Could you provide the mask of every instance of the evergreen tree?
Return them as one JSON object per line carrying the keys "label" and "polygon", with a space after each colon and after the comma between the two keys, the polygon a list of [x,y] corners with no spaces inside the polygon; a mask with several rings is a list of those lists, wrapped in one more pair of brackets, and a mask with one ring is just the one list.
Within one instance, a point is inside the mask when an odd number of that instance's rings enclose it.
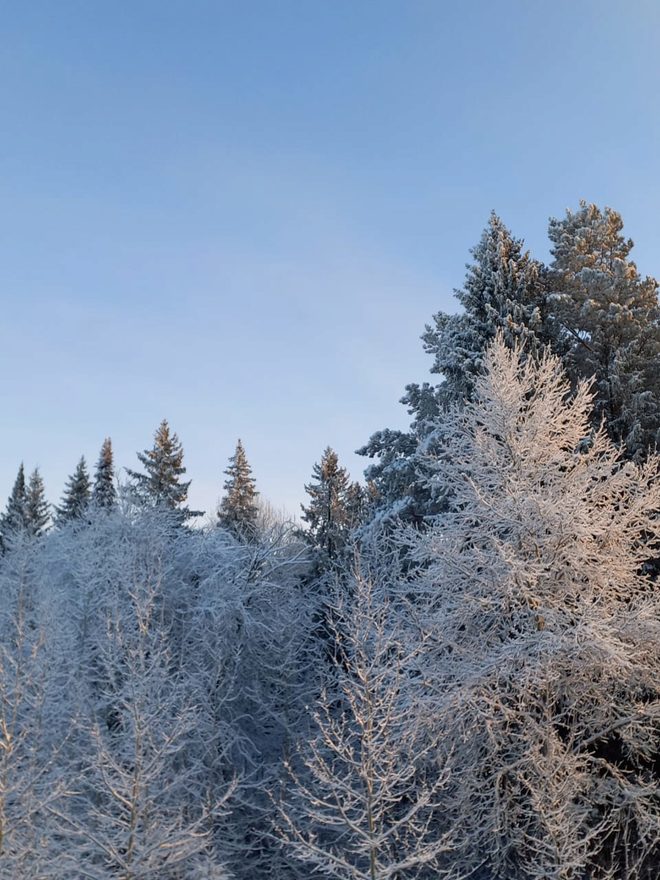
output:
{"label": "evergreen tree", "polygon": [[302,506],[302,519],[308,524],[307,537],[309,541],[319,554],[321,564],[335,565],[339,563],[352,529],[359,523],[356,521],[355,484],[351,484],[346,470],[339,465],[338,455],[328,446],[323,454],[321,462],[314,465],[312,479],[305,487],[305,491],[311,497],[308,507]]}
{"label": "evergreen tree", "polygon": [[459,316],[439,312],[433,317],[433,325],[428,325],[422,337],[426,351],[435,358],[430,372],[442,375],[441,396],[444,402],[462,402],[471,398],[476,379],[482,371],[486,349],[499,331],[509,346],[518,341],[524,342],[526,351],[538,351],[542,345],[554,343],[557,338],[557,328],[551,314],[544,281],[543,267],[524,250],[522,240],[514,238],[498,216],[493,212],[477,246],[472,249],[473,262],[467,265],[467,273],[463,288],[454,292],[464,310]]}
{"label": "evergreen tree", "polygon": [[111,509],[116,505],[116,491],[114,483],[114,468],[112,444],[110,438],[106,438],[102,445],[95,471],[94,482],[92,497],[94,504],[100,508]]}
{"label": "evergreen tree", "polygon": [[81,519],[88,510],[91,499],[91,485],[84,455],[80,460],[74,472],[69,478],[66,484],[61,504],[57,509],[57,524],[63,524],[69,521]]}
{"label": "evergreen tree", "polygon": [[409,432],[386,430],[377,432],[357,453],[377,460],[364,472],[367,480],[373,482],[377,495],[376,510],[379,519],[397,516],[419,524],[442,509],[443,498],[428,480],[429,457],[442,441],[443,414],[449,405],[469,399],[483,364],[485,350],[500,329],[508,344],[524,340],[527,352],[537,352],[545,344],[558,344],[558,328],[551,314],[544,279],[543,267],[523,249],[523,241],[514,238],[498,216],[493,212],[477,246],[472,250],[473,262],[468,264],[464,287],[454,292],[464,310],[459,314],[437,313],[422,335],[425,349],[434,359],[431,371],[442,376],[441,384],[409,384],[402,400],[413,418]]}
{"label": "evergreen tree", "polygon": [[5,512],[0,520],[0,532],[2,536],[3,546],[6,546],[12,535],[24,531],[27,527],[27,493],[24,466],[21,462],[13,488],[8,500]]}
{"label": "evergreen tree", "polygon": [[351,529],[355,529],[359,527],[364,519],[369,505],[372,500],[370,492],[371,487],[363,487],[357,482],[351,482],[348,486],[346,493],[346,505],[347,519]]}
{"label": "evergreen tree", "polygon": [[225,493],[218,511],[218,524],[234,533],[238,538],[246,538],[254,535],[257,523],[258,513],[257,494],[254,479],[240,438],[237,443],[235,453],[230,459],[229,465],[225,472],[228,478],[224,484]]}
{"label": "evergreen tree", "polygon": [[550,220],[549,232],[554,260],[550,272],[555,305],[568,349],[564,362],[573,381],[595,377],[596,397],[595,422],[604,419],[611,438],[637,458],[660,439],[660,309],[658,305],[658,282],[652,277],[641,278],[630,255],[634,243],[622,235],[623,221],[618,212],[581,201],[578,211],[567,211],[565,218]]}
{"label": "evergreen tree", "polygon": [[179,512],[182,519],[201,514],[197,511],[190,511],[185,505],[191,480],[182,482],[181,478],[186,472],[183,462],[183,448],[176,433],[170,431],[168,423],[164,418],[155,433],[153,447],[137,454],[139,460],[144,467],[145,473],[127,470],[133,482],[136,494],[142,503],[151,506],[162,506]]}
{"label": "evergreen tree", "polygon": [[45,497],[44,483],[38,468],[35,468],[31,474],[27,485],[25,509],[26,528],[29,534],[36,537],[44,533],[50,520],[50,507]]}

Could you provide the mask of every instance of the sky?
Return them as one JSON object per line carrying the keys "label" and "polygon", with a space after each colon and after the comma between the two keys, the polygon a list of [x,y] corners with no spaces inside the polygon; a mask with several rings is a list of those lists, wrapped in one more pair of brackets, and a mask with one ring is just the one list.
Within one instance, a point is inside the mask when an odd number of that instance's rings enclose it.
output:
{"label": "sky", "polygon": [[366,462],[353,452],[381,427],[406,427],[406,411],[398,402],[406,384],[431,378],[419,336],[435,311],[456,311],[453,289],[461,285],[467,260],[493,208],[540,259],[548,258],[547,221],[586,199],[621,211],[641,273],[660,275],[660,5],[654,0],[552,0],[460,0],[239,0],[0,1],[0,398],[0,499],[10,491],[19,463],[40,467],[53,503],[82,453],[93,465],[104,437],[112,436],[118,466],[132,467],[165,416],[184,444],[193,507],[214,510],[237,438],[242,438],[262,497],[296,515],[315,461],[330,444],[357,480]]}

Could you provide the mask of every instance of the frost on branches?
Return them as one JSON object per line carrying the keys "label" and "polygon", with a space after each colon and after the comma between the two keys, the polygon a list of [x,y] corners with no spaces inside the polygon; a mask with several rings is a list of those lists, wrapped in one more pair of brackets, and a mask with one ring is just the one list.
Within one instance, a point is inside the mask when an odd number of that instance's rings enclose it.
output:
{"label": "frost on branches", "polygon": [[18,531],[0,557],[0,831],[0,880],[238,880],[268,876],[299,880],[299,873],[286,870],[278,847],[266,837],[275,811],[266,793],[281,775],[283,757],[301,727],[308,690],[316,687],[318,666],[309,647],[309,606],[298,585],[309,564],[299,539],[279,525],[248,545],[237,541],[222,529],[181,529],[178,511],[134,504],[134,494],[122,491],[112,510],[94,504],[74,527],[53,529],[39,537]]}
{"label": "frost on branches", "polygon": [[450,763],[463,782],[460,796],[448,806],[456,833],[466,841],[460,860],[466,872],[482,864],[498,879],[656,878],[660,870],[660,789],[657,776],[660,723],[660,597],[644,566],[658,544],[660,495],[657,458],[639,466],[622,460],[603,430],[591,432],[592,390],[581,383],[573,396],[557,357],[525,358],[521,349],[508,350],[500,336],[486,354],[484,375],[477,379],[472,403],[448,413],[447,441],[435,478],[452,497],[451,511],[425,534],[412,537],[417,558],[425,568],[416,588],[427,603],[428,625],[433,636],[427,663],[435,684],[429,712],[454,749]]}
{"label": "frost on branches", "polygon": [[350,599],[345,596],[333,607],[332,626],[337,651],[329,682],[313,712],[312,735],[286,765],[291,783],[280,806],[279,833],[292,855],[323,876],[348,880],[394,880],[417,877],[436,867],[440,855],[452,848],[448,834],[439,831],[437,809],[449,781],[447,771],[430,767],[430,756],[437,757],[442,747],[438,736],[430,736],[422,724],[415,693],[420,689],[417,662],[423,641],[417,641],[412,649],[395,611],[367,578],[357,572]]}

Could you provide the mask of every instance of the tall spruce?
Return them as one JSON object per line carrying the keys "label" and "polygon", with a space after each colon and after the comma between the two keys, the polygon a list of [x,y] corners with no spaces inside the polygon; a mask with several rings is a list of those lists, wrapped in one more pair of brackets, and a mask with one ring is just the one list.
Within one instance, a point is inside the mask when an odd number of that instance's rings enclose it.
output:
{"label": "tall spruce", "polygon": [[604,421],[611,439],[633,457],[639,457],[660,439],[660,311],[658,304],[658,282],[652,277],[641,277],[634,262],[629,258],[634,243],[623,235],[623,222],[620,214],[609,208],[602,209],[582,201],[577,211],[568,211],[563,219],[550,219],[549,232],[554,260],[549,274],[553,290],[554,303],[568,349],[564,362],[574,384],[580,379],[594,377],[596,393],[595,422]]}
{"label": "tall spruce", "polygon": [[218,524],[229,530],[239,538],[244,539],[254,536],[257,525],[258,512],[256,484],[240,438],[237,443],[234,455],[230,458],[228,467],[224,472],[228,478],[224,484],[224,495],[218,511]]}
{"label": "tall spruce", "polygon": [[79,461],[74,473],[68,478],[60,506],[57,509],[57,521],[59,525],[71,521],[83,518],[89,507],[91,499],[91,484],[84,455]]}
{"label": "tall spruce", "polygon": [[352,530],[358,525],[357,518],[362,505],[357,502],[359,492],[355,484],[351,484],[348,472],[339,463],[337,453],[328,446],[324,452],[320,462],[314,465],[311,482],[304,487],[310,498],[308,506],[302,505],[302,518],[308,525],[306,536],[309,542],[317,551],[321,565],[333,567],[340,563]]}
{"label": "tall spruce", "polygon": [[114,481],[114,464],[111,438],[106,438],[103,442],[95,470],[92,498],[93,502],[97,507],[109,510],[115,506],[117,497]]}
{"label": "tall spruce", "polygon": [[27,532],[36,538],[45,532],[50,521],[50,506],[46,499],[44,485],[39,469],[35,468],[31,474],[26,489],[25,516]]}
{"label": "tall spruce", "polygon": [[442,377],[439,384],[409,384],[402,400],[413,419],[409,431],[384,430],[376,432],[358,452],[376,460],[365,472],[365,477],[374,485],[376,517],[382,519],[397,517],[420,524],[442,509],[444,498],[429,480],[429,457],[442,441],[443,414],[449,405],[470,400],[476,379],[482,370],[486,348],[500,330],[508,344],[523,340],[527,351],[538,351],[545,344],[558,342],[558,328],[551,314],[542,265],[524,251],[522,240],[515,238],[494,211],[478,243],[472,250],[473,262],[468,264],[464,287],[454,293],[464,310],[459,314],[436,313],[422,336],[425,349],[433,358],[432,372]]}
{"label": "tall spruce", "polygon": [[24,464],[21,463],[4,513],[0,520],[0,533],[2,537],[3,547],[6,547],[12,536],[25,531],[27,527],[27,491]]}
{"label": "tall spruce", "polygon": [[156,430],[152,448],[136,455],[144,468],[144,473],[128,470],[128,474],[132,480],[136,495],[143,504],[150,506],[160,506],[173,510],[177,510],[183,519],[193,516],[200,515],[200,511],[192,511],[185,506],[191,481],[182,481],[181,478],[186,472],[183,462],[183,448],[176,433],[171,431],[168,423],[165,418]]}
{"label": "tall spruce", "polygon": [[433,325],[428,325],[422,337],[425,349],[435,359],[430,372],[442,375],[441,396],[443,402],[460,403],[471,398],[476,380],[483,370],[486,349],[500,331],[507,345],[523,342],[527,351],[538,351],[542,345],[555,344],[559,331],[550,310],[542,265],[523,250],[523,241],[514,237],[496,213],[492,212],[478,244],[472,250],[473,262],[468,264],[464,287],[454,293],[464,310],[458,315],[439,312],[433,318]]}

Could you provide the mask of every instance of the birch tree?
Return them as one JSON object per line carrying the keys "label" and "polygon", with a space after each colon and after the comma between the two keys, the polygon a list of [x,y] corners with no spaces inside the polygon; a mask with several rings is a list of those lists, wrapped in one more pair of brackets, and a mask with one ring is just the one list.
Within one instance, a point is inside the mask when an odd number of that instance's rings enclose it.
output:
{"label": "birch tree", "polygon": [[[338,600],[331,616],[338,649],[332,679],[313,710],[310,738],[286,764],[291,783],[280,807],[279,834],[293,855],[324,876],[346,880],[391,880],[416,877],[435,866],[440,856],[450,850],[450,842],[441,825],[437,809],[449,782],[447,771],[437,768],[438,753],[442,750],[440,730],[431,736],[421,723],[415,696],[418,687],[415,662],[420,645],[412,647],[393,621],[393,609],[378,593],[368,578],[356,575],[352,601]],[[428,770],[430,756],[436,760],[435,768]]]}
{"label": "birch tree", "polygon": [[[70,837],[71,876],[99,880],[119,877],[123,880],[177,880],[214,863],[217,877],[222,862],[212,856],[210,832],[214,814],[223,807],[220,799],[210,803],[200,782],[200,770],[188,752],[189,739],[198,721],[198,708],[188,697],[189,684],[174,652],[164,586],[167,557],[163,558],[165,534],[171,534],[171,517],[157,512],[134,524],[113,562],[106,561],[106,569],[116,574],[105,593],[101,608],[92,682],[78,736],[83,750],[77,765],[78,785],[67,812],[58,813]],[[98,513],[99,518],[110,524],[111,517]]]}
{"label": "birch tree", "polygon": [[66,697],[59,692],[60,678],[53,669],[55,657],[48,640],[46,623],[50,615],[44,613],[36,588],[32,559],[34,546],[26,533],[14,535],[10,551],[3,558],[0,582],[3,600],[0,610],[0,877],[15,880],[51,880],[59,877],[61,848],[51,809],[61,805],[66,793],[60,763],[66,744],[66,730],[60,722],[67,712],[61,710]]}
{"label": "birch tree", "polygon": [[430,634],[427,664],[434,691],[427,710],[455,747],[450,765],[461,774],[461,792],[445,804],[457,838],[464,841],[457,859],[466,874],[483,863],[501,880],[576,880],[580,878],[654,878],[660,867],[660,781],[657,774],[660,725],[660,597],[645,564],[656,550],[659,533],[660,486],[657,457],[640,466],[623,460],[603,430],[592,430],[593,390],[581,382],[574,394],[557,358],[547,353],[538,362],[506,347],[500,336],[487,353],[484,374],[477,379],[472,403],[449,412],[447,441],[435,477],[452,497],[451,508],[428,533],[411,538],[423,571],[416,580],[418,600],[426,600]]}

